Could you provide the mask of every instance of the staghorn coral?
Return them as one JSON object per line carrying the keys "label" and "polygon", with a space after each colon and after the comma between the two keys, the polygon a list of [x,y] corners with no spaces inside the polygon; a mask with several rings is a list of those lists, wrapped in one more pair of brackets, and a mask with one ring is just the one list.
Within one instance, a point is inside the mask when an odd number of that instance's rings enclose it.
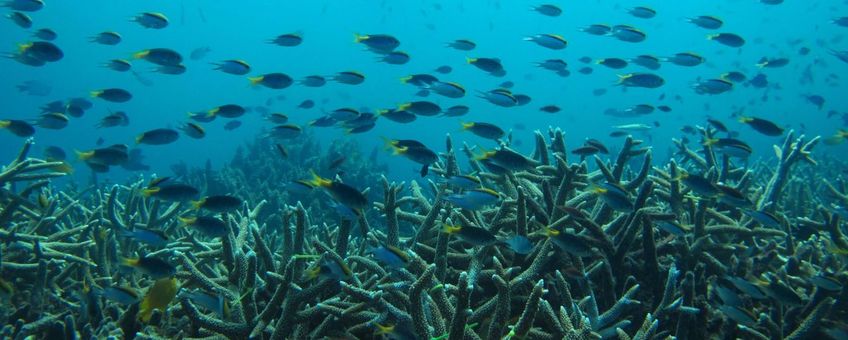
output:
{"label": "staghorn coral", "polygon": [[[629,339],[718,337],[809,338],[840,327],[846,313],[844,291],[825,290],[809,280],[820,273],[832,273],[844,287],[846,259],[838,250],[847,249],[840,215],[820,193],[833,192],[838,204],[844,204],[845,188],[829,183],[801,189],[817,174],[797,160],[810,158],[815,141],[787,136],[776,171],[770,173],[756,164],[743,167],[705,147],[704,157],[679,142],[680,153],[660,166],[640,140],[627,137],[617,156],[569,164],[562,130],[535,133],[534,170],[495,174],[473,159],[461,167],[449,135],[441,160],[431,171],[441,177],[478,171],[484,186],[501,192],[500,203],[475,212],[458,209],[441,199],[458,190],[437,179],[395,184],[354,153],[355,145],[335,142],[324,154],[311,138],[290,148],[289,159],[281,159],[264,140],[247,147],[221,170],[204,169],[185,172],[182,179],[209,193],[231,193],[247,203],[236,211],[221,215],[227,226],[226,236],[214,239],[181,228],[176,218],[188,212],[188,206],[142,197],[143,181],[85,190],[53,191],[46,179],[60,175],[49,171],[54,164],[27,158],[28,141],[20,155],[0,173],[2,212],[0,275],[16,289],[0,315],[3,337],[51,336],[167,338],[375,338],[381,334],[422,339],[581,339],[612,338]],[[88,294],[87,287],[127,286],[142,291],[153,281],[119,270],[118,258],[140,253],[165,259],[177,267],[176,277],[183,289],[198,289],[226,301],[228,313],[217,314],[182,293],[165,311],[155,312],[149,324],[137,321],[138,305],[120,305]],[[337,215],[323,195],[290,193],[280,184],[307,177],[309,168],[322,172],[341,154],[349,154],[343,181],[366,191],[374,206],[352,220]],[[729,184],[785,221],[780,229],[761,225],[742,210],[713,197],[700,197],[678,179],[681,170],[704,173]],[[780,285],[807,299],[806,305],[787,304],[777,296],[756,297],[731,287],[743,307],[757,318],[746,325],[721,311],[726,304],[714,282],[736,277],[758,286]],[[525,255],[501,243],[477,247],[441,231],[443,223],[485,228],[504,241],[515,235],[526,236],[534,247]],[[619,183],[634,201],[632,211],[617,211],[586,189],[590,183]],[[168,244],[159,248],[133,242],[118,236],[121,229],[152,228],[170,235]],[[571,233],[593,248],[592,256],[577,256],[547,237],[547,227]],[[398,246],[410,256],[404,268],[389,268],[374,258],[368,250],[381,245]],[[327,261],[346,264],[351,277],[309,279],[309,268]],[[676,236],[661,226],[668,221],[684,226],[685,234]],[[801,202],[789,203],[782,192],[798,193],[809,190]],[[818,164],[842,164],[837,160],[821,158]],[[44,206],[34,196],[47,197]]]}

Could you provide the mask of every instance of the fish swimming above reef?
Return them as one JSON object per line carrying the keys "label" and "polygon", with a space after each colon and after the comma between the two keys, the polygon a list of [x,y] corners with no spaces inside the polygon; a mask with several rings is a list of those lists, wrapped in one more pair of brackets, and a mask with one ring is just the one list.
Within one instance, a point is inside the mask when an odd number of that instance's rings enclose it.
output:
{"label": "fish swimming above reef", "polygon": [[245,1],[234,4],[211,1],[151,1],[130,5],[117,1],[0,0],[4,20],[0,129],[0,337],[12,339],[583,339],[848,339],[848,229],[848,113],[842,93],[848,93],[848,2],[766,0],[693,2],[523,1]]}

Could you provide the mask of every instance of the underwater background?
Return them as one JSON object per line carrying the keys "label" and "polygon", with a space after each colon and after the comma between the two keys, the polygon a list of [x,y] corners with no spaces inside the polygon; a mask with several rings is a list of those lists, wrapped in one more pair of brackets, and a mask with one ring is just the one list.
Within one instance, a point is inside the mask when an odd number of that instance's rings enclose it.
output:
{"label": "underwater background", "polygon": [[11,338],[354,338],[428,339],[573,338],[847,338],[846,241],[848,105],[844,75],[848,74],[848,2],[781,0],[652,1],[190,1],[80,1],[2,0],[0,31],[0,143],[0,189],[0,336]]}

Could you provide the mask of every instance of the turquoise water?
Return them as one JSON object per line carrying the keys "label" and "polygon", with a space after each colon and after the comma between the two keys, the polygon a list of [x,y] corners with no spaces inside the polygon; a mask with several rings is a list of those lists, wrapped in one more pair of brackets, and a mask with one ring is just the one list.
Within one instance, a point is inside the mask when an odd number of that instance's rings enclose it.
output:
{"label": "turquoise water", "polygon": [[[412,124],[404,125],[380,119],[375,130],[349,137],[336,128],[311,129],[322,139],[355,138],[365,151],[382,142],[378,137],[417,139],[438,151],[446,134],[490,148],[496,144],[459,131],[459,121],[485,121],[514,131],[514,138],[524,143],[518,150],[530,151],[533,130],[556,126],[564,128],[569,145],[578,145],[586,138],[597,138],[610,146],[621,143],[607,136],[611,125],[658,122],[661,126],[650,131],[656,156],[664,160],[672,138],[678,138],[683,125],[704,125],[705,116],[721,119],[755,148],[755,157],[770,157],[775,138],[762,136],[728,117],[739,110],[812,135],[831,136],[841,124],[846,101],[840,76],[848,67],[826,51],[843,48],[844,27],[829,23],[844,4],[794,1],[768,6],[755,1],[625,2],[598,1],[563,4],[563,15],[550,18],[529,10],[530,3],[501,1],[398,1],[278,2],[170,1],[128,2],[50,2],[43,10],[32,14],[34,29],[22,30],[9,19],[0,23],[8,52],[27,40],[35,28],[51,28],[60,35],[55,42],[66,53],[62,61],[35,68],[7,59],[1,65],[4,76],[0,82],[3,119],[33,119],[41,105],[53,100],[87,95],[90,90],[121,86],[135,95],[129,103],[117,104],[94,100],[95,106],[63,130],[39,130],[35,136],[38,146],[59,145],[67,151],[92,149],[100,137],[106,144],[131,143],[138,132],[161,127],[177,127],[186,121],[186,113],[230,103],[251,107],[264,106],[267,99],[277,97],[267,109],[289,115],[293,123],[303,125],[340,106],[379,110],[417,99],[431,100],[445,107],[462,103],[472,109],[467,116],[458,118],[422,117]],[[200,140],[181,139],[172,145],[141,147],[152,169],[162,174],[179,159],[196,166],[208,159],[218,166],[230,158],[236,148],[270,126],[257,111],[240,118],[244,125],[233,131],[224,131],[222,119],[207,125],[207,138]],[[580,57],[628,59],[644,53],[663,57],[688,50],[706,57],[706,63],[695,67],[682,67],[666,63],[658,72],[668,83],[659,89],[624,89],[615,86],[617,74],[648,71],[633,64],[619,71],[589,64],[595,71],[589,75],[578,73]],[[245,59],[253,68],[251,75],[280,71],[296,79],[315,74],[326,75],[353,69],[364,73],[368,79],[358,87],[330,83],[318,89],[295,85],[282,90],[251,88],[245,77],[214,71],[210,63],[228,59]],[[97,65],[115,58],[128,58],[135,52],[154,47],[170,47],[187,57],[192,50],[208,45],[212,50],[201,60],[186,60],[186,74],[168,75],[151,72],[152,63],[134,62],[134,70],[154,85],[144,87],[131,73],[119,73]],[[690,86],[699,79],[714,78],[728,71],[739,71],[751,77],[760,71],[768,75],[770,89],[736,86],[731,92],[713,96],[695,94]],[[416,87],[399,83],[401,77],[415,73],[430,73],[461,84],[468,90],[465,98],[415,97]],[[378,56],[353,41],[354,34],[394,34],[401,42],[399,49],[412,55],[406,65],[390,65],[374,61]],[[716,15],[726,22],[719,31],[740,33],[749,43],[737,50],[704,39],[711,32],[686,22],[686,18],[698,15]],[[515,82],[514,92],[530,95],[532,102],[524,107],[500,108],[474,97],[477,91],[496,89],[504,81]],[[629,43],[577,31],[593,23],[630,24],[649,34],[643,43]],[[607,108],[623,108],[642,103],[671,106],[671,113],[657,112],[639,118],[613,118],[602,114]],[[465,62],[465,57],[494,57],[502,59],[508,74],[501,78],[489,76]],[[160,11],[170,19],[170,26],[161,30],[146,29],[127,19],[143,11]],[[539,33],[561,34],[569,43],[565,50],[549,50],[521,39]],[[93,126],[111,110],[126,110],[132,123],[126,127],[95,130]],[[568,62],[571,75],[567,79],[533,66],[535,62],[558,57]],[[40,80],[53,88],[47,97],[18,94],[14,87],[25,80]],[[304,41],[299,47],[281,47],[264,43],[278,34],[302,32]],[[115,47],[86,42],[89,36],[108,30],[119,32],[124,40]],[[762,57],[787,57],[791,62],[784,68],[758,70],[754,65]],[[626,12],[633,5],[653,6],[659,14],[651,19],[636,18]],[[445,43],[460,38],[474,40],[479,47],[469,52],[445,48]],[[393,175],[402,178],[412,176],[404,160],[393,160]],[[816,93],[828,100],[819,111],[802,96]],[[537,108],[551,104],[559,105],[563,110],[555,114],[541,113]],[[307,110],[295,108],[303,99],[315,100],[317,107]],[[17,138],[3,132],[2,145],[16,145]],[[432,71],[444,64],[454,68],[447,76]],[[812,83],[798,84],[807,67],[812,75]],[[16,148],[2,148],[0,156],[9,157]],[[609,90],[602,96],[591,95],[596,88]],[[812,50],[807,56],[798,55],[802,46]],[[128,175],[117,170],[112,174],[119,178]],[[826,119],[829,109],[840,113]],[[831,149],[845,153],[845,146]]]}
{"label": "turquoise water", "polygon": [[[2,0],[0,23],[0,181],[0,338],[76,339],[222,337],[237,339],[611,339],[848,338],[848,265],[846,157],[848,153],[848,100],[845,81],[848,69],[848,1],[755,0],[625,1],[552,1],[563,13],[545,16],[528,1],[413,0],[227,1]],[[436,104],[443,112],[418,115],[414,122],[403,124],[378,115],[417,100]],[[380,37],[395,38],[410,61],[392,65],[366,44]],[[158,62],[185,71],[168,75],[139,52],[163,48],[180,55],[182,63]],[[295,81],[278,89],[252,84],[250,77],[281,72]],[[214,68],[225,60],[242,60],[251,66],[246,74],[228,74]],[[90,97],[91,92],[112,87],[129,92],[133,97],[126,101]],[[158,29],[144,27],[133,18],[144,13],[161,13],[168,22]],[[553,34],[568,42],[565,48],[547,48],[530,41],[541,34]],[[194,112],[213,121],[195,123],[206,132],[201,139],[183,128]],[[103,117],[126,111],[127,126],[97,128]],[[716,33],[740,35],[746,42],[736,48],[710,39]],[[373,127],[354,134],[345,125],[376,113]],[[178,139],[139,143],[141,133],[158,129]],[[721,18],[721,29],[697,27],[691,18],[708,15]],[[344,84],[331,78],[349,70],[366,76],[362,84]],[[461,128],[468,122],[488,123],[505,131],[486,134]],[[94,35],[117,31],[122,40],[112,46],[89,41]],[[267,42],[284,33],[303,38],[298,46],[279,46]],[[632,62],[638,55],[656,56],[662,66],[654,71]],[[416,86],[401,80],[419,74],[436,76],[442,82]],[[536,64],[558,58],[569,64],[559,75]],[[435,93],[449,82],[465,89],[464,95],[453,98]],[[505,75],[481,71],[484,58],[499,59]],[[247,110],[235,119],[212,109],[230,103]],[[123,73],[102,65],[113,59],[127,59],[132,69]],[[446,46],[457,39],[472,40],[477,46],[468,52]],[[125,170],[127,153],[144,157],[141,169]],[[471,112],[455,118],[442,113],[455,105],[469,106]],[[323,86],[309,87],[299,81],[316,74],[328,80]],[[46,125],[42,112],[67,120],[67,127]],[[63,165],[44,151],[56,146],[68,156]],[[691,53],[695,66],[671,62],[678,53]],[[586,27],[609,24],[611,33],[592,36]],[[93,105],[82,113],[69,102],[81,97]],[[486,94],[510,101],[506,108],[484,100]],[[617,69],[599,64],[602,59],[629,63]],[[632,83],[647,78],[663,80],[659,87]],[[39,28],[55,31],[57,39],[33,35]],[[270,113],[286,114],[287,123],[271,123]],[[333,114],[339,119],[329,127],[315,124]],[[642,42],[623,41],[626,34],[647,36]],[[21,146],[32,146],[22,162],[16,159]],[[357,112],[344,120],[337,110],[349,108]]]}

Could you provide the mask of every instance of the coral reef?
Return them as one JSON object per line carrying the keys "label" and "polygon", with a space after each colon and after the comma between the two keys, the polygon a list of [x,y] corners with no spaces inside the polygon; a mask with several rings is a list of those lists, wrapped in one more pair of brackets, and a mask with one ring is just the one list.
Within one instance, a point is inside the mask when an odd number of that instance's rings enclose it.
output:
{"label": "coral reef", "polygon": [[[244,199],[243,208],[220,216],[227,223],[225,236],[213,238],[190,231],[178,222],[192,207],[143,196],[144,181],[89,189],[54,191],[47,179],[63,174],[49,171],[55,164],[27,157],[31,141],[25,144],[19,156],[0,172],[1,276],[13,289],[0,313],[3,338],[216,338],[247,339],[372,338],[383,336],[396,339],[580,339],[724,338],[803,339],[818,336],[837,338],[845,332],[847,242],[841,220],[848,202],[842,161],[825,157],[812,161],[817,139],[796,138],[791,131],[778,149],[778,160],[744,165],[706,146],[696,151],[677,140],[678,153],[661,167],[641,141],[628,137],[616,156],[569,163],[563,130],[551,129],[547,135],[536,131],[535,167],[521,171],[494,171],[473,158],[464,171],[456,152],[473,157],[469,145],[456,150],[449,135],[440,162],[432,166],[430,179],[397,184],[382,176],[375,155],[366,160],[351,143],[334,143],[326,152],[311,138],[288,148],[288,158],[281,157],[270,142],[260,140],[245,148],[222,170],[192,170],[177,174],[206,193],[227,193]],[[120,258],[136,255],[160,258],[175,266],[181,293],[146,322],[139,318],[139,303],[120,304],[92,292],[119,285],[153,294],[154,279],[121,270]],[[324,194],[287,191],[287,183],[310,177],[309,170],[337,175],[346,183],[366,192],[373,207],[351,218],[334,210]],[[498,204],[476,211],[457,208],[443,198],[458,191],[441,178],[476,172],[483,186],[500,192]],[[681,181],[684,171],[733,188],[753,203],[743,209],[718,196],[703,196]],[[480,246],[442,230],[445,225],[483,228],[497,237],[498,242]],[[166,245],[158,247],[125,239],[119,231],[141,228],[159,230],[169,237]],[[600,183],[619,185],[633,205],[629,210],[614,209],[593,187]],[[402,266],[387,266],[374,254],[381,245],[400,250],[406,259]],[[187,293],[198,290],[221,301],[221,310],[212,310]],[[503,241],[515,236],[527,237],[533,247],[526,252],[514,250]],[[556,238],[564,233],[587,248],[589,253],[577,252]],[[309,274],[329,267],[345,269],[343,277]],[[343,173],[333,164],[345,154]],[[670,231],[668,224],[680,227],[682,233]]]}

